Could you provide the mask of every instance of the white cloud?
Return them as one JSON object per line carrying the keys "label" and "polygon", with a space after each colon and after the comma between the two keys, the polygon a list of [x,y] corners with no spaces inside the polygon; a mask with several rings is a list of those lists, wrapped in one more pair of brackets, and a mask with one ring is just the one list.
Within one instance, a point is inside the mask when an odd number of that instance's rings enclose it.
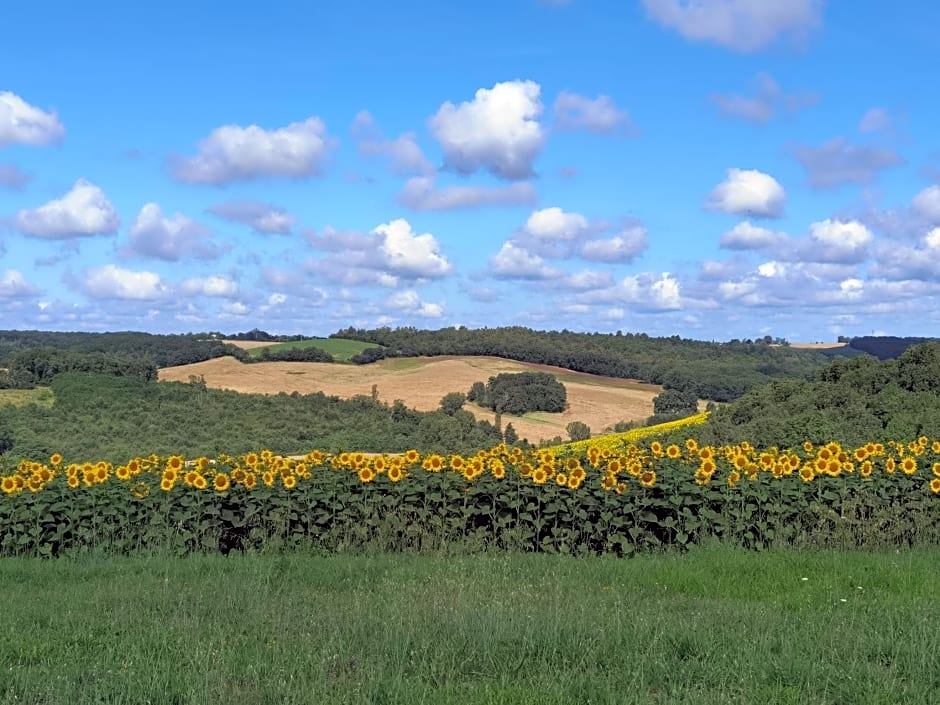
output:
{"label": "white cloud", "polygon": [[292,123],[282,128],[266,130],[256,125],[247,126],[228,125],[217,128],[205,139],[200,142],[197,155],[191,158],[174,159],[173,174],[178,181],[217,185],[263,177],[278,177],[299,178],[317,175],[336,141],[327,134],[325,124],[320,118],[311,117],[304,121]]}
{"label": "white cloud", "polygon": [[230,302],[225,304],[222,308],[223,313],[229,316],[242,317],[249,313],[249,308],[243,302]]}
{"label": "white cloud", "polygon": [[158,274],[146,271],[136,271],[122,268],[109,264],[88,270],[84,279],[83,286],[87,294],[94,298],[148,301],[162,298],[166,295],[167,290]]}
{"label": "white cloud", "polygon": [[782,186],[771,175],[755,170],[745,170],[733,168],[728,170],[727,179],[713,189],[704,206],[709,209],[737,215],[749,215],[753,217],[778,218],[783,215],[786,198],[786,194]]}
{"label": "white cloud", "polygon": [[352,130],[358,141],[358,152],[366,156],[379,156],[387,159],[392,172],[398,175],[428,174],[435,171],[434,166],[426,159],[414,133],[410,132],[403,133],[393,140],[385,139],[377,129],[373,117],[366,111],[362,111],[355,117]]}
{"label": "white cloud", "polygon": [[214,297],[230,298],[236,296],[239,292],[239,284],[227,276],[221,275],[211,275],[206,277],[202,277],[190,278],[183,281],[180,286],[183,293],[187,295],[200,295]]}
{"label": "white cloud", "polygon": [[286,295],[278,292],[274,292],[268,297],[267,304],[270,306],[277,306],[285,303],[289,299]]}
{"label": "white cloud", "polygon": [[548,266],[542,258],[515,244],[511,241],[506,241],[498,253],[489,258],[489,265],[494,276],[498,278],[515,279],[545,279],[560,276],[560,272]]}
{"label": "white cloud", "polygon": [[811,186],[818,188],[829,188],[849,183],[864,184],[871,183],[881,171],[905,162],[894,150],[867,145],[852,145],[844,137],[836,137],[816,147],[804,146],[794,149],[795,158],[801,163],[808,174]]}
{"label": "white cloud", "polygon": [[25,102],[20,96],[8,91],[2,91],[0,95],[0,146],[12,144],[37,145],[46,145],[58,142],[64,137],[65,131],[56,113],[44,111]]}
{"label": "white cloud", "polygon": [[528,218],[523,228],[524,232],[538,240],[545,241],[571,241],[589,231],[589,222],[584,216],[578,213],[564,211],[558,207],[550,207],[533,212]]}
{"label": "white cloud", "polygon": [[433,177],[413,177],[407,181],[398,197],[398,202],[407,207],[420,211],[437,211],[488,206],[512,206],[533,204],[537,198],[535,189],[530,182],[520,182],[509,184],[503,187],[455,186],[438,188]]}
{"label": "white cloud", "polygon": [[743,53],[755,52],[774,43],[781,37],[789,35],[801,39],[821,23],[822,0],[694,0],[642,0],[648,15],[664,27],[675,30],[688,39],[695,41],[715,43]]}
{"label": "white cloud", "polygon": [[714,94],[710,98],[724,115],[756,123],[765,123],[781,110],[791,113],[815,103],[817,98],[808,94],[785,94],[777,82],[768,74],[762,73],[757,75],[755,95],[751,96],[732,94],[728,95]]}
{"label": "white cloud", "polygon": [[246,225],[259,234],[290,234],[292,228],[296,222],[296,217],[283,209],[274,205],[251,200],[231,201],[207,208],[208,212],[225,220]]}
{"label": "white cloud", "polygon": [[565,130],[575,130],[582,129],[595,134],[614,135],[626,135],[632,130],[633,124],[628,111],[617,108],[610,96],[602,94],[593,99],[563,90],[556,99],[553,108],[555,122],[558,128]]}
{"label": "white cloud", "polygon": [[854,264],[864,261],[868,256],[868,247],[874,239],[871,231],[863,224],[854,220],[846,221],[828,219],[811,224],[809,236],[805,239],[794,241],[787,251],[781,251],[780,256],[794,262],[830,264]]}
{"label": "white cloud", "polygon": [[440,303],[423,302],[415,290],[408,290],[394,293],[386,299],[386,305],[393,309],[426,318],[440,318],[444,312],[444,305]]}
{"label": "white cloud", "polygon": [[720,240],[720,247],[736,250],[766,250],[786,243],[787,237],[785,233],[774,231],[761,227],[752,225],[748,220],[735,225],[731,230],[723,234]]}
{"label": "white cloud", "polygon": [[918,193],[913,199],[912,204],[914,211],[932,223],[940,223],[940,185],[931,185]]}
{"label": "white cloud", "polygon": [[861,133],[866,133],[877,132],[886,130],[892,126],[892,118],[890,113],[885,109],[876,107],[866,111],[859,122],[858,131]]}
{"label": "white cloud", "polygon": [[207,227],[179,213],[168,218],[164,216],[159,206],[155,203],[147,203],[141,210],[129,230],[129,252],[140,255],[171,261],[177,261],[186,256],[193,256],[204,259],[210,259],[218,256],[221,252],[218,247],[207,241],[210,232]]}
{"label": "white cloud", "polygon": [[543,147],[546,134],[538,120],[543,111],[540,95],[540,86],[534,81],[517,81],[496,83],[492,89],[481,88],[477,91],[473,100],[456,105],[446,101],[428,122],[430,130],[443,149],[445,166],[464,175],[483,169],[506,179],[521,179],[533,175],[533,163]]}
{"label": "white cloud", "polygon": [[585,292],[576,296],[577,301],[588,303],[604,303],[627,304],[639,311],[655,311],[677,309],[682,306],[680,282],[667,271],[658,275],[651,273],[643,273],[626,277],[609,288]]}
{"label": "white cloud", "polygon": [[14,226],[23,233],[37,237],[48,239],[66,239],[76,237],[114,234],[120,226],[120,218],[116,210],[99,187],[84,179],[79,179],[68,193],[60,199],[53,200],[37,208],[20,210],[15,217]]}
{"label": "white cloud", "polygon": [[580,290],[588,290],[605,288],[610,287],[613,283],[612,275],[608,272],[601,272],[590,270],[584,270],[566,276],[564,280],[560,285],[565,288]]}
{"label": "white cloud", "polygon": [[372,232],[380,237],[382,242],[380,249],[387,267],[396,275],[413,278],[437,278],[445,276],[451,272],[452,266],[445,256],[440,255],[440,245],[431,233],[416,235],[406,219],[397,219],[378,226]]}
{"label": "white cloud", "polygon": [[30,179],[29,175],[21,170],[17,166],[10,164],[0,164],[0,186],[15,191],[19,191],[23,189]]}
{"label": "white cloud", "polygon": [[622,229],[620,234],[610,238],[588,240],[581,245],[578,251],[582,258],[593,261],[625,263],[630,262],[642,253],[648,246],[647,229],[641,225],[636,225]]}
{"label": "white cloud", "polygon": [[17,298],[33,296],[38,294],[39,290],[28,282],[20,271],[11,268],[5,270],[0,277],[0,298]]}

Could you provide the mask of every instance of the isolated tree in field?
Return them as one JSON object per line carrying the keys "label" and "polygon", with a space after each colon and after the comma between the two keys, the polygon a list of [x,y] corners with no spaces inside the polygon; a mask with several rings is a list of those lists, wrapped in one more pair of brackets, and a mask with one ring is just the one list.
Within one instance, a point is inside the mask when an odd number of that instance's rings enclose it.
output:
{"label": "isolated tree in field", "polygon": [[463,405],[467,399],[466,395],[460,392],[452,392],[445,395],[440,402],[440,409],[447,415],[452,416],[462,409]]}
{"label": "isolated tree in field", "polygon": [[509,445],[516,445],[519,441],[519,437],[511,422],[506,427],[503,433],[504,442]]}
{"label": "isolated tree in field", "polygon": [[588,425],[579,421],[573,421],[566,425],[566,430],[572,442],[587,440],[591,438],[591,431]]}
{"label": "isolated tree in field", "polygon": [[698,399],[695,393],[676,389],[666,389],[653,399],[654,413],[658,416],[682,416],[694,414],[698,411]]}

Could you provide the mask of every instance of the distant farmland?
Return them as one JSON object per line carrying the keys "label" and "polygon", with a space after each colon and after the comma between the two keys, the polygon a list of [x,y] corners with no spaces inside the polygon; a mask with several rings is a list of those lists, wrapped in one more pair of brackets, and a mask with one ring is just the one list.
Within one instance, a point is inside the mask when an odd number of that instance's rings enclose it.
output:
{"label": "distant farmland", "polygon": [[376,344],[339,338],[318,338],[306,340],[277,343],[271,343],[263,341],[244,341],[230,340],[224,341],[233,345],[247,350],[251,357],[260,357],[263,350],[272,350],[301,349],[313,347],[326,351],[338,362],[348,362],[350,358],[366,349],[380,347]]}
{"label": "distant farmland", "polygon": [[[393,358],[362,366],[328,363],[269,362],[245,364],[229,357],[160,370],[159,380],[188,382],[191,376],[203,376],[208,386],[248,393],[298,392],[303,394],[319,392],[343,398],[371,394],[374,384],[381,401],[389,404],[398,398],[408,407],[420,410],[438,409],[440,399],[449,392],[467,392],[472,384],[503,372],[544,371],[554,375],[566,386],[569,409],[561,413],[533,413],[520,417],[503,415],[503,426],[511,422],[519,435],[533,442],[558,436],[567,438],[566,425],[573,421],[583,421],[596,435],[620,421],[643,420],[653,413],[652,399],[661,391],[661,386],[630,380],[579,373],[560,368],[519,362],[496,357],[446,356],[421,358]],[[494,413],[470,403],[464,407],[480,419],[494,420]]]}

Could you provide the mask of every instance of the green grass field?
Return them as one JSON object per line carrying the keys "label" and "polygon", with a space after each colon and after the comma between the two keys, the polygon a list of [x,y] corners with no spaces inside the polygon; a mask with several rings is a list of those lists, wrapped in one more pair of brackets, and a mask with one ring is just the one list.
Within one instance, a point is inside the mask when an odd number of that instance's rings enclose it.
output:
{"label": "green grass field", "polygon": [[515,705],[668,703],[707,704],[932,704],[940,702],[940,629],[940,549],[883,554],[777,551],[756,554],[711,547],[686,554],[621,560],[610,558],[576,559],[546,555],[415,556],[399,555],[314,557],[297,555],[213,556],[182,559],[90,557],[72,560],[6,559],[0,563],[0,703],[253,703],[503,703]]}
{"label": "green grass field", "polygon": [[380,347],[375,344],[339,338],[322,338],[308,340],[278,343],[267,346],[253,348],[247,351],[251,357],[260,357],[262,350],[307,348],[312,347],[319,348],[331,354],[337,362],[348,362],[351,357],[368,348]]}
{"label": "green grass field", "polygon": [[39,387],[41,388],[19,390],[11,389],[0,389],[0,407],[7,405],[20,406],[24,406],[30,404],[35,404],[46,407],[52,407],[54,400],[54,396],[52,390],[47,387]]}

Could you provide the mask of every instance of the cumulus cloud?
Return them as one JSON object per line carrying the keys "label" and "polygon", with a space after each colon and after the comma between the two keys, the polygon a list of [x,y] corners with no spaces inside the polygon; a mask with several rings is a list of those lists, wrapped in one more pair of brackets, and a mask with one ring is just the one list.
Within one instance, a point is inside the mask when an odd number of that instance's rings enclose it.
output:
{"label": "cumulus cloud", "polygon": [[614,263],[627,263],[632,261],[648,248],[647,229],[642,224],[635,224],[622,229],[619,234],[609,238],[590,239],[582,243],[578,249],[580,256],[587,260]]}
{"label": "cumulus cloud", "polygon": [[843,221],[827,219],[822,221],[811,223],[808,239],[799,244],[795,251],[796,258],[803,261],[826,263],[859,263],[868,257],[868,245],[874,240],[871,231],[859,221]]}
{"label": "cumulus cloud", "polygon": [[534,175],[533,162],[542,150],[546,134],[538,119],[544,110],[540,98],[540,85],[534,82],[517,80],[495,84],[491,89],[482,88],[477,91],[473,100],[456,105],[446,101],[428,122],[431,132],[442,147],[446,167],[462,174],[469,174],[482,169],[506,179],[522,179]]}
{"label": "cumulus cloud", "polygon": [[407,290],[392,294],[386,300],[386,305],[394,310],[427,318],[440,318],[444,312],[444,305],[440,303],[423,302],[415,290]]}
{"label": "cumulus cloud", "polygon": [[30,176],[14,165],[10,164],[0,164],[0,186],[15,191],[21,191],[30,180]]}
{"label": "cumulus cloud", "polygon": [[173,158],[172,172],[175,179],[182,182],[218,185],[266,177],[303,178],[319,174],[323,164],[336,141],[327,134],[325,123],[319,117],[311,117],[304,121],[292,123],[282,128],[266,130],[256,125],[245,126],[227,125],[214,129],[208,137],[199,143],[196,156],[188,158]]}
{"label": "cumulus cloud", "polygon": [[588,232],[590,226],[586,217],[578,213],[564,211],[558,207],[550,207],[533,212],[528,218],[521,231],[539,241],[571,241]]}
{"label": "cumulus cloud", "polygon": [[793,112],[816,103],[816,98],[811,95],[785,94],[777,82],[768,74],[762,73],[757,76],[755,93],[751,96],[735,94],[714,94],[710,98],[724,115],[756,123],[765,123],[780,111]]}
{"label": "cumulus cloud", "polygon": [[177,261],[185,257],[191,256],[203,259],[211,259],[221,255],[221,250],[208,240],[211,231],[205,226],[179,213],[169,217],[164,216],[158,204],[149,202],[141,210],[129,230],[129,246],[126,253],[140,255],[170,261]]}
{"label": "cumulus cloud", "polygon": [[610,96],[602,94],[593,99],[568,91],[562,91],[555,100],[553,107],[555,125],[561,130],[584,130],[595,134],[624,136],[633,131],[633,124],[628,111],[617,108]]}
{"label": "cumulus cloud", "polygon": [[421,211],[438,211],[489,206],[513,206],[533,204],[537,198],[536,189],[528,182],[515,182],[502,187],[463,186],[437,187],[434,177],[421,176],[413,177],[407,181],[398,197],[399,203],[414,210]]}
{"label": "cumulus cloud", "polygon": [[920,192],[915,196],[912,202],[912,208],[917,214],[932,223],[940,223],[940,185],[931,185]]}
{"label": "cumulus cloud", "polygon": [[697,0],[693,3],[686,0],[643,0],[648,16],[662,26],[676,31],[689,40],[713,43],[744,53],[751,53],[770,46],[783,37],[789,36],[802,39],[821,23],[822,0]]}
{"label": "cumulus cloud", "polygon": [[223,305],[222,310],[225,315],[233,317],[243,317],[247,315],[250,310],[248,306],[241,302],[230,302]]}
{"label": "cumulus cloud", "polygon": [[371,232],[382,239],[380,250],[389,269],[397,275],[409,278],[439,278],[451,273],[452,266],[448,260],[440,254],[439,242],[429,233],[416,235],[406,219],[397,219],[388,223],[380,225]]}
{"label": "cumulus cloud", "polygon": [[861,133],[867,133],[883,131],[888,129],[892,126],[893,122],[891,115],[886,109],[877,107],[869,109],[865,112],[859,122],[858,131]]}
{"label": "cumulus cloud", "polygon": [[231,298],[239,294],[239,284],[226,275],[211,275],[206,277],[195,277],[184,280],[180,285],[180,291],[189,296],[200,295],[214,297]]}
{"label": "cumulus cloud", "polygon": [[65,239],[77,237],[114,234],[120,226],[120,218],[116,210],[99,187],[84,179],[79,179],[68,193],[60,199],[56,199],[36,208],[20,210],[14,218],[14,227],[25,234],[46,239]]}
{"label": "cumulus cloud", "polygon": [[453,266],[443,253],[436,238],[430,233],[416,234],[406,219],[397,219],[378,226],[368,233],[348,232],[326,229],[322,235],[308,234],[308,241],[314,249],[330,251],[330,256],[309,261],[306,269],[323,277],[349,285],[369,283],[385,286],[397,286],[400,279],[412,281],[444,278],[453,272]]}
{"label": "cumulus cloud", "polygon": [[492,273],[496,278],[507,279],[546,279],[560,276],[561,272],[547,265],[543,258],[508,240],[496,255],[491,256],[488,261]]}
{"label": "cumulus cloud", "polygon": [[0,95],[0,146],[13,144],[34,145],[46,145],[60,142],[66,133],[56,113],[45,111],[29,104],[19,96],[9,91],[2,91]]}
{"label": "cumulus cloud", "polygon": [[246,225],[258,234],[290,234],[292,228],[296,222],[296,217],[282,208],[270,204],[252,200],[231,201],[210,207],[207,211],[221,219]]}
{"label": "cumulus cloud", "polygon": [[782,186],[771,175],[755,170],[745,170],[733,168],[728,170],[727,179],[714,188],[706,202],[705,207],[710,210],[715,210],[737,215],[748,215],[753,217],[778,218],[783,216],[786,199],[786,194]]}
{"label": "cumulus cloud", "polygon": [[147,271],[135,271],[109,264],[90,269],[86,272],[83,283],[83,288],[87,294],[93,298],[144,301],[162,299],[167,293],[167,289],[158,274]]}
{"label": "cumulus cloud", "polygon": [[755,226],[747,220],[736,225],[729,231],[723,234],[720,240],[720,246],[727,249],[738,250],[765,250],[774,248],[786,242],[788,238],[785,233],[773,231],[759,226]]}
{"label": "cumulus cloud", "polygon": [[626,304],[638,311],[655,311],[677,309],[682,307],[681,287],[679,281],[668,272],[657,274],[647,272],[626,277],[612,286],[604,289],[592,290],[576,295],[575,302],[591,304],[599,303],[612,304]]}
{"label": "cumulus cloud", "polygon": [[894,150],[867,145],[852,145],[844,137],[836,137],[816,147],[802,146],[795,149],[794,154],[806,171],[813,188],[829,188],[849,183],[870,184],[881,171],[905,162]]}
{"label": "cumulus cloud", "polygon": [[40,292],[36,287],[29,283],[21,272],[15,269],[9,268],[4,271],[0,277],[0,298],[22,298],[36,295]]}
{"label": "cumulus cloud", "polygon": [[375,156],[387,159],[392,172],[399,176],[428,174],[435,171],[434,167],[425,157],[419,145],[414,132],[406,132],[391,140],[384,138],[378,129],[372,116],[366,111],[361,111],[354,119],[352,131],[358,142],[357,151],[364,156]]}

